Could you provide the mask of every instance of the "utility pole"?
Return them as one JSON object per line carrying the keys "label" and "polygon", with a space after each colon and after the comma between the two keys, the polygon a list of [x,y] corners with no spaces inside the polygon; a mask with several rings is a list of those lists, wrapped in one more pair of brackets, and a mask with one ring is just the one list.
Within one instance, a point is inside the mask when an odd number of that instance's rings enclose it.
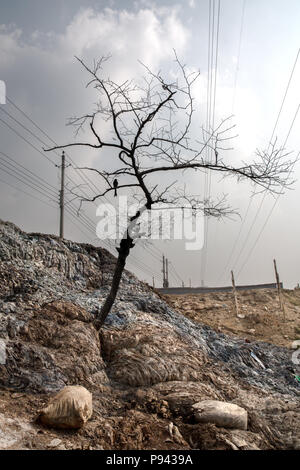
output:
{"label": "utility pole", "polygon": [[155,282],[154,277],[153,275],[152,280],[153,288],[155,288]]}
{"label": "utility pole", "polygon": [[168,260],[166,257],[166,286],[168,289],[169,285],[168,272]]}
{"label": "utility pole", "polygon": [[191,277],[189,280],[189,286],[191,289]]}
{"label": "utility pole", "polygon": [[165,257],[163,254],[163,271],[162,269],[163,275],[163,287],[166,287],[165,271]]}
{"label": "utility pole", "polygon": [[63,150],[62,155],[61,174],[61,185],[59,202],[60,206],[60,230],[59,228],[60,235],[59,233],[60,238],[64,238],[64,195],[65,175],[65,154]]}

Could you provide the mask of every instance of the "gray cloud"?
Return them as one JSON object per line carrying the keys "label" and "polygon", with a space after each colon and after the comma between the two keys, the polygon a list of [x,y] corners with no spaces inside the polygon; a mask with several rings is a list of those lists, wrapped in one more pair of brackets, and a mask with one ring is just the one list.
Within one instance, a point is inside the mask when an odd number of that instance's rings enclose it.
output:
{"label": "gray cloud", "polygon": [[[101,9],[95,7],[94,2],[73,2],[63,2],[63,11],[54,3],[59,19],[57,29],[50,14],[48,22],[41,10],[32,15],[37,21],[30,20],[30,11],[21,18],[15,4],[3,11],[6,24],[0,27],[0,47],[1,79],[6,81],[8,95],[60,144],[74,139],[73,129],[65,126],[67,117],[90,110],[95,100],[93,92],[85,89],[86,76],[74,58],[76,54],[88,61],[103,54],[113,53],[107,70],[120,81],[141,73],[139,59],[155,69],[161,68],[169,73],[172,69],[173,46],[191,67],[200,67],[202,74],[199,88],[195,89],[199,111],[194,133],[205,119],[207,74],[207,5],[186,1],[187,8],[166,1],[162,7],[140,1],[135,4],[105,3]],[[236,93],[234,112],[239,136],[234,143],[236,149],[227,156],[231,162],[250,158],[256,147],[264,145],[268,142],[297,49],[297,2],[292,2],[290,7],[283,11],[280,2],[247,2],[244,31],[238,75],[237,90],[233,89],[235,78],[241,2],[232,0],[222,9],[216,107],[216,121],[231,113],[233,94]],[[295,191],[282,197],[238,283],[273,281],[272,258],[277,256],[284,281],[293,286],[298,280],[296,259],[299,254],[298,244],[300,224],[297,216],[298,184]],[[24,189],[49,203],[49,198],[33,192],[19,181],[0,170],[0,178],[15,186],[16,190],[0,182],[1,218],[11,220],[26,230],[56,232],[58,224],[58,211],[42,204],[17,190]],[[57,189],[59,181],[57,168],[0,122],[1,150],[41,176]],[[207,277],[208,283],[214,283],[225,266],[240,227],[240,220],[220,222],[210,221]],[[192,278],[195,285],[200,283],[201,255],[184,251],[184,242],[174,242],[166,244],[158,243],[159,249],[167,252],[183,279]],[[212,183],[213,193],[229,192],[231,203],[245,214],[251,189],[248,185],[239,185],[213,177]],[[278,129],[279,140],[283,142],[299,97],[297,87],[300,71],[298,66]],[[272,198],[268,196],[236,269],[238,270],[254,242],[273,204]],[[239,243],[233,257],[233,262],[241,249],[260,203],[261,199],[258,195],[251,204]],[[78,164],[102,165],[96,152],[72,150],[72,159]],[[148,254],[138,247],[133,257],[140,258],[159,277],[160,265]],[[43,145],[0,111],[0,117],[14,127],[40,150]],[[66,229],[66,237],[86,241],[87,236],[69,222]],[[38,133],[11,105],[7,104],[3,109]],[[195,174],[189,178],[189,184],[198,191],[204,180]],[[291,148],[298,148],[298,134],[293,132],[288,143]],[[69,168],[68,173],[77,184],[83,183],[74,169]],[[87,215],[96,223],[95,208],[91,206],[85,209]],[[97,187],[101,184],[94,176],[88,175]],[[49,157],[58,164],[60,159],[54,154]],[[143,277],[150,280],[148,271]],[[228,283],[229,276],[222,281]]]}

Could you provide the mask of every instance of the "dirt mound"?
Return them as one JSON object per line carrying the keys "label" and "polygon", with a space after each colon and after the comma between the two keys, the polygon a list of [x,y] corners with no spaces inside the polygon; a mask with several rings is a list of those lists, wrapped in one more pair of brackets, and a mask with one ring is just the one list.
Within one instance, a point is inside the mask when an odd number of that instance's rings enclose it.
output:
{"label": "dirt mound", "polygon": [[300,288],[292,291],[284,290],[283,295],[285,314],[280,310],[277,291],[273,289],[238,291],[239,317],[236,315],[232,293],[228,292],[198,294],[170,295],[163,296],[168,303],[186,316],[194,321],[211,326],[221,332],[234,336],[244,337],[251,341],[255,339],[290,348],[293,341],[300,340]]}
{"label": "dirt mound", "polygon": [[[1,223],[0,228],[0,273],[2,290],[0,300],[0,448],[15,449],[26,448],[95,449],[248,449],[297,448],[299,436],[299,385],[294,379],[294,367],[289,349],[255,341],[248,343],[242,338],[229,336],[183,316],[167,304],[146,285],[139,282],[131,273],[125,272],[120,291],[112,311],[99,335],[94,328],[92,321],[108,291],[114,259],[104,251],[88,246],[60,240],[54,237],[35,234],[25,234],[11,224]],[[54,393],[65,386],[77,384],[86,387],[93,395],[93,416],[80,431],[68,431],[43,428],[35,419],[39,410],[45,407]],[[248,413],[248,431],[235,432],[209,424],[196,423],[191,406],[201,400],[220,400],[242,406]],[[101,285],[89,283],[91,279],[101,279]]]}

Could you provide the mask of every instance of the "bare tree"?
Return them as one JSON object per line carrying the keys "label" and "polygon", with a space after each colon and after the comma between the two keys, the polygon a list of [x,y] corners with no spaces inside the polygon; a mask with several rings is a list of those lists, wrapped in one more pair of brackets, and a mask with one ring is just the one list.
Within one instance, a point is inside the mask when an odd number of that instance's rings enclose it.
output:
{"label": "bare tree", "polygon": [[[76,142],[54,147],[45,151],[75,146],[84,146],[96,149],[113,151],[111,170],[102,170],[88,167],[80,168],[96,172],[102,179],[106,186],[104,191],[90,198],[81,198],[81,201],[94,201],[109,193],[122,189],[134,190],[140,206],[131,217],[117,248],[118,256],[109,293],[96,320],[96,327],[101,328],[115,300],[126,261],[139,235],[138,224],[143,212],[153,210],[157,204],[164,203],[177,207],[188,202],[195,211],[202,211],[206,216],[221,217],[232,212],[223,197],[215,202],[193,195],[181,188],[177,181],[167,185],[161,177],[161,173],[177,172],[181,176],[185,171],[217,172],[226,176],[233,176],[239,180],[248,180],[264,191],[279,193],[285,188],[291,186],[290,174],[295,161],[288,159],[289,154],[282,148],[276,148],[276,141],[270,144],[267,151],[257,151],[257,159],[250,164],[244,163],[240,166],[233,166],[225,162],[223,155],[225,150],[230,150],[227,143],[234,137],[232,133],[235,126],[231,124],[231,116],[225,119],[214,129],[201,129],[200,138],[192,138],[192,124],[195,110],[192,89],[199,77],[199,72],[189,72],[187,67],[180,62],[175,53],[175,60],[178,72],[176,81],[170,82],[161,77],[161,73],[155,74],[143,64],[145,75],[140,81],[128,81],[118,84],[109,78],[102,78],[102,68],[108,57],[103,57],[90,67],[80,59],[78,59],[91,78],[87,85],[95,88],[98,100],[95,110],[89,114],[70,119],[69,123],[76,127],[76,134],[88,125],[94,141],[88,142]],[[109,137],[104,139],[102,127],[110,128]]]}

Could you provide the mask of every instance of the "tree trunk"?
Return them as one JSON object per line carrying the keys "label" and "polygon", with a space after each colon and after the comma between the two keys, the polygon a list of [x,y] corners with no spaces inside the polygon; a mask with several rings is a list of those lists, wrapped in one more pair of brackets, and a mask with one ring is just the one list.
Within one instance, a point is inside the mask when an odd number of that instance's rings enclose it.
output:
{"label": "tree trunk", "polygon": [[125,266],[127,258],[129,255],[130,251],[134,246],[134,238],[131,236],[135,229],[139,219],[142,213],[146,210],[150,210],[152,203],[150,195],[149,196],[149,200],[147,200],[147,204],[139,209],[133,217],[131,217],[130,222],[124,235],[120,243],[120,245],[117,249],[119,253],[116,264],[113,276],[111,288],[109,293],[102,307],[101,308],[100,313],[94,324],[98,331],[102,327],[114,303],[119,287],[122,276]]}
{"label": "tree trunk", "polygon": [[121,279],[125,266],[127,257],[128,257],[130,250],[133,246],[133,241],[131,237],[130,238],[127,231],[127,238],[123,238],[118,249],[119,253],[115,267],[110,291],[102,307],[99,316],[95,322],[95,327],[99,330],[104,323],[114,303],[119,287]]}

